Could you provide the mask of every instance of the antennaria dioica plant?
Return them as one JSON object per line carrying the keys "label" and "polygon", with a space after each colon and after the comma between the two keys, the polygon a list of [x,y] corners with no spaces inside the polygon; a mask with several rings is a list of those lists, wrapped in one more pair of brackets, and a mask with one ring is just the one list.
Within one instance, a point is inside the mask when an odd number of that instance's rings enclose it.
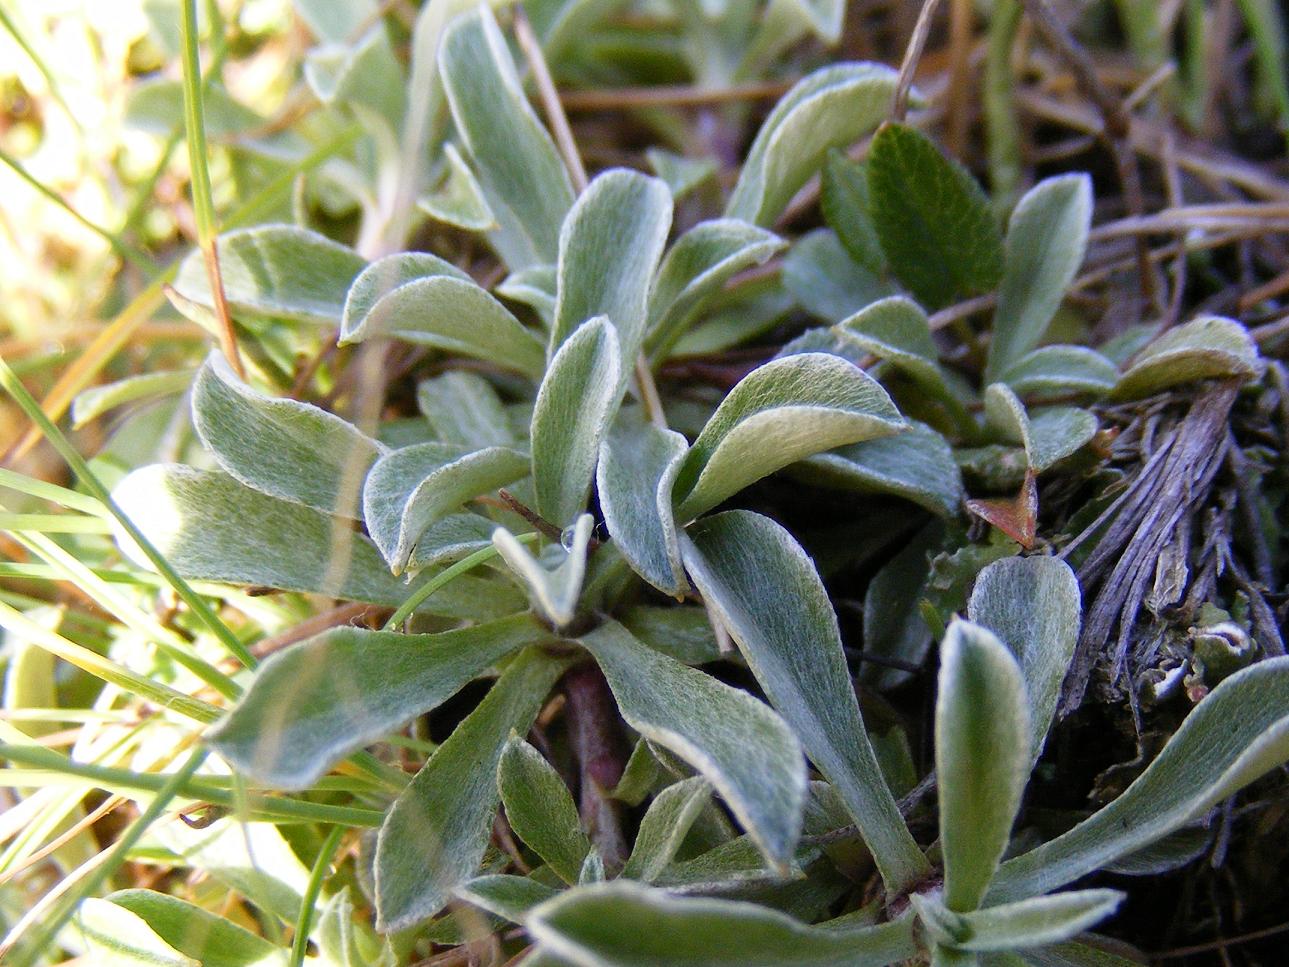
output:
{"label": "antennaria dioica plant", "polygon": [[[53,709],[53,656],[94,679],[85,734],[64,755],[6,719],[0,725],[10,785],[28,791],[6,823],[0,878],[26,869],[82,818],[87,787],[142,807],[111,852],[66,850],[64,886],[11,925],[2,949],[19,963],[50,961],[56,949],[116,963],[412,964],[440,945],[525,964],[1130,964],[1089,930],[1117,914],[1124,893],[1080,880],[1099,871],[1165,870],[1200,853],[1212,810],[1289,759],[1289,665],[1247,611],[1207,604],[1186,663],[1135,669],[1163,703],[1183,676],[1194,708],[1102,808],[1039,822],[1025,808],[1053,728],[1087,689],[1105,606],[1080,590],[1139,484],[1107,475],[1112,409],[1190,391],[1202,401],[1272,393],[1275,375],[1240,322],[1210,314],[1096,349],[1064,340],[1061,313],[1085,259],[1093,213],[1092,178],[1079,172],[1041,179],[1005,211],[915,123],[890,120],[900,74],[881,63],[831,62],[796,80],[766,115],[723,198],[708,164],[659,148],[648,153],[654,174],[612,165],[589,178],[532,104],[510,34],[531,30],[559,80],[602,77],[610,35],[643,58],[643,39],[607,32],[627,4],[566,0],[512,4],[430,0],[406,23],[371,2],[296,2],[316,41],[302,68],[326,151],[287,127],[239,145],[271,172],[265,210],[207,243],[211,198],[199,199],[203,246],[174,267],[169,302],[223,345],[200,365],[96,387],[76,399],[76,422],[161,397],[169,460],[132,460],[139,443],[84,461],[4,363],[0,380],[76,472],[79,490],[4,471],[0,485],[64,510],[39,514],[0,507],[0,521],[29,556],[11,574],[71,580],[112,620],[81,635],[53,608],[4,599],[0,623],[23,646],[9,655],[5,687],[26,706]],[[759,79],[797,39],[838,40],[841,2],[700,3],[667,3],[674,59],[714,85]],[[937,669],[921,770],[905,723],[884,699],[928,663]],[[1071,480],[1096,482],[1073,530],[1040,538],[1037,502]],[[791,337],[707,384],[675,375],[689,360],[755,343],[774,331]],[[109,889],[125,860],[200,873],[205,889]],[[832,577],[868,565],[860,673]],[[188,71],[189,124],[259,130]],[[812,499],[876,507],[866,524],[830,535],[800,524]],[[159,81],[135,95],[135,115],[159,124],[180,91]],[[788,232],[816,183],[823,226]],[[949,317],[971,299],[993,316],[983,333]],[[726,135],[747,120],[734,107],[707,119]],[[237,914],[212,913],[211,891],[237,897]],[[160,618],[151,603],[172,591],[185,606]],[[196,50],[196,6],[188,3],[184,49]],[[126,423],[160,435],[145,413]]]}

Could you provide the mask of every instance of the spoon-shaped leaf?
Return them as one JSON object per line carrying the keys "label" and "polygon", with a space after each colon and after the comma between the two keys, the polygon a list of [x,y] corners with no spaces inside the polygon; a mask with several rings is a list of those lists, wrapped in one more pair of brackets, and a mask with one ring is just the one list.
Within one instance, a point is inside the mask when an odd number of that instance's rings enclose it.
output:
{"label": "spoon-shaped leaf", "polygon": [[406,341],[427,345],[449,352],[483,359],[538,379],[546,366],[541,339],[536,334],[522,325],[503,305],[475,283],[444,274],[414,280],[401,285],[381,297],[361,319],[347,320],[351,327],[342,330],[340,343],[344,345],[383,335],[391,335]]}
{"label": "spoon-shaped leaf", "polygon": [[616,329],[628,371],[644,341],[649,290],[665,244],[672,217],[672,197],[664,182],[626,169],[614,169],[597,176],[577,200],[560,230],[555,319],[549,344],[552,355],[587,319],[606,315]]}
{"label": "spoon-shaped leaf", "polygon": [[999,291],[986,372],[988,380],[996,380],[1002,372],[1036,345],[1056,312],[1084,257],[1092,210],[1091,182],[1087,175],[1077,174],[1045,179],[1023,196],[1012,213],[1006,239],[1005,268]]}
{"label": "spoon-shaped leaf", "polygon": [[643,422],[621,423],[611,431],[602,446],[597,472],[597,492],[609,534],[633,569],[655,587],[667,594],[679,596],[687,586],[681,562],[672,502],[672,489],[687,447],[684,436]]}
{"label": "spoon-shaped leaf", "polygon": [[581,640],[603,669],[625,721],[652,743],[669,750],[694,767],[710,781],[757,844],[767,862],[785,872],[798,837],[806,789],[805,763],[798,740],[776,713],[750,695],[646,647],[616,622],[608,622]]}
{"label": "spoon-shaped leaf", "polygon": [[723,967],[880,967],[916,956],[912,917],[874,927],[827,930],[809,927],[780,912],[756,904],[718,899],[680,897],[652,888],[622,880],[567,891],[529,912],[526,926],[541,949],[576,967]]}
{"label": "spoon-shaped leaf", "polygon": [[[372,542],[353,531],[351,523],[250,489],[223,473],[175,465],[152,465],[131,473],[114,489],[114,499],[181,575],[191,579],[314,593],[397,608],[407,596],[407,588],[390,574]],[[505,615],[523,607],[522,597],[503,585],[462,575],[439,591],[417,610],[472,620]],[[123,533],[117,539],[124,552],[143,567],[149,566],[146,558]]]}
{"label": "spoon-shaped leaf", "polygon": [[951,517],[958,513],[964,494],[960,470],[944,437],[924,424],[911,422],[907,431],[895,435],[845,446],[807,458],[792,471],[795,475],[818,485],[868,493],[892,493],[905,498],[940,516]]}
{"label": "spoon-shaped leaf", "polygon": [[621,380],[624,364],[616,329],[608,319],[599,316],[582,324],[560,347],[550,363],[535,402],[531,427],[532,468],[538,512],[556,526],[565,526],[584,508],[593,478],[600,445],[621,396]]}
{"label": "spoon-shaped leaf", "polygon": [[237,377],[221,353],[215,352],[208,357],[192,388],[193,427],[222,468],[240,482],[261,492],[343,517],[358,517],[358,497],[361,483],[371,466],[387,449],[341,418],[319,408],[294,400],[267,396],[252,389]]}
{"label": "spoon-shaped leaf", "polygon": [[1079,633],[1081,616],[1081,598],[1077,581],[1069,566],[1053,557],[1014,557],[991,563],[978,574],[967,611],[971,621],[991,630],[1010,648],[1020,665],[1025,682],[1030,713],[1031,764],[1040,755]]}
{"label": "spoon-shaped leaf", "polygon": [[936,761],[940,798],[940,831],[945,873],[944,902],[951,911],[966,912],[978,907],[1006,847],[1029,772],[1029,720],[1024,681],[1016,660],[992,632],[970,622],[954,621],[942,643],[935,725]]}
{"label": "spoon-shaped leaf", "polygon": [[521,452],[505,447],[491,447],[472,452],[461,445],[432,442],[401,448],[378,460],[368,475],[363,491],[364,518],[370,535],[395,575],[403,572],[416,545],[426,530],[470,499],[495,490],[526,475],[529,469],[529,459]]}
{"label": "spoon-shaped leaf", "polygon": [[346,296],[341,329],[342,338],[359,327],[379,300],[401,286],[416,280],[435,277],[447,277],[467,282],[472,280],[469,275],[451,263],[429,253],[419,252],[404,252],[386,256],[371,263],[355,278]]}
{"label": "spoon-shaped leaf", "polygon": [[1052,891],[1174,831],[1289,758],[1289,657],[1268,658],[1225,679],[1192,711],[1147,769],[1115,800],[1066,833],[1002,865],[988,896],[991,904],[1021,899]]}
{"label": "spoon-shaped leaf", "polygon": [[[234,316],[279,318],[330,326],[340,324],[348,288],[367,262],[352,250],[314,232],[288,225],[272,225],[232,231],[220,236],[217,243],[225,298]],[[202,252],[195,250],[182,263],[173,285],[183,299],[211,308],[214,304]]]}
{"label": "spoon-shaped leaf", "polygon": [[1263,368],[1256,347],[1244,326],[1234,320],[1213,316],[1205,316],[1165,332],[1139,353],[1115,386],[1113,394],[1116,399],[1136,399],[1154,394],[1170,387],[1205,378],[1235,377],[1246,380],[1256,377]]}
{"label": "spoon-shaped leaf", "polygon": [[525,614],[467,628],[434,634],[409,635],[349,627],[335,628],[275,654],[261,665],[250,687],[234,709],[205,736],[221,756],[242,773],[273,788],[306,789],[340,759],[390,733],[408,721],[436,707],[493,664],[516,650],[549,637],[549,632]]}
{"label": "spoon-shaped leaf", "polygon": [[1103,355],[1087,347],[1068,345],[1051,345],[1033,350],[1015,361],[1001,373],[1000,380],[1018,394],[1053,394],[1086,393],[1100,396],[1110,391],[1115,385],[1118,373],[1114,363]]}
{"label": "spoon-shaped leaf", "polygon": [[440,183],[433,192],[422,195],[417,202],[419,208],[436,220],[471,231],[488,231],[500,228],[488,204],[483,189],[456,147],[449,141],[444,146],[446,170]]}
{"label": "spoon-shaped leaf", "polygon": [[850,145],[873,129],[888,112],[897,80],[896,72],[880,64],[854,63],[822,68],[797,83],[778,103],[762,126],[750,150],[726,209],[727,216],[762,226],[771,225],[810,176],[819,171],[830,147]]}
{"label": "spoon-shaped leaf", "polygon": [[457,131],[476,172],[485,200],[499,226],[488,237],[511,271],[556,261],[560,226],[575,198],[566,170],[551,139],[526,98],[504,37],[489,9],[483,5],[450,21],[438,47],[440,73]]}
{"label": "spoon-shaped leaf", "polygon": [[775,359],[752,371],[729,392],[691,447],[677,476],[675,492],[679,505],[678,518],[689,521],[765,475],[813,454],[846,444],[893,434],[906,426],[888,395],[875,380],[847,361],[823,353],[806,353]]}
{"label": "spoon-shaped leaf", "polygon": [[684,332],[707,299],[718,291],[731,276],[748,267],[762,264],[786,246],[786,242],[768,231],[735,219],[718,219],[701,223],[681,236],[669,250],[658,271],[649,302],[649,345],[667,347]]}
{"label": "spoon-shaped leaf", "polygon": [[769,519],[746,511],[729,511],[694,523],[682,539],[682,554],[690,577],[733,637],[766,695],[792,728],[817,768],[836,788],[862,834],[891,893],[913,886],[930,868],[909,832],[880,770],[866,733],[843,653],[836,616],[812,562],[787,531]]}
{"label": "spoon-shaped leaf", "polygon": [[566,664],[529,649],[515,657],[481,703],[456,727],[394,803],[378,836],[375,861],[375,890],[379,930],[396,931],[435,914],[450,900],[455,890],[475,873],[485,851],[500,796],[496,779],[498,764],[510,732],[526,733]]}
{"label": "spoon-shaped leaf", "polygon": [[498,769],[498,786],[507,819],[515,833],[544,860],[566,883],[575,884],[591,845],[581,828],[577,810],[567,785],[547,760],[534,748],[517,735],[512,735],[503,750]]}

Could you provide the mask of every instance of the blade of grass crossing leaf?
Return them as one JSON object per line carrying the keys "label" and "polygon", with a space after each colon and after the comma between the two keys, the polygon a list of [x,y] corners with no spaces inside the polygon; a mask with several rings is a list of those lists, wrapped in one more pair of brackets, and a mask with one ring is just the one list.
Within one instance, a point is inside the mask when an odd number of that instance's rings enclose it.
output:
{"label": "blade of grass crossing leaf", "polygon": [[117,505],[106,488],[67,438],[44,413],[4,360],[0,357],[0,385],[9,393],[64,460],[82,483],[112,514],[179,596],[205,625],[245,667],[254,667],[256,662],[249,650],[218,617],[208,603],[192,589],[147,539],[142,532]]}
{"label": "blade of grass crossing leaf", "polygon": [[[33,955],[44,954],[53,947],[57,935],[73,915],[83,899],[95,893],[125,860],[129,852],[147,831],[164,813],[174,798],[179,795],[185,783],[194,776],[209,754],[206,749],[193,750],[185,763],[169,777],[147,807],[116,842],[110,851],[75,888],[63,895],[50,913],[41,918],[39,928],[28,938],[23,950],[31,951]],[[0,946],[0,955],[20,939],[12,934]],[[20,952],[14,962],[19,967],[26,967],[32,961],[24,954]]]}
{"label": "blade of grass crossing leaf", "polygon": [[221,713],[218,708],[170,687],[133,672],[121,665],[65,638],[43,627],[7,604],[0,603],[0,625],[93,676],[123,689],[144,699],[203,723],[214,721]]}
{"label": "blade of grass crossing leaf", "polygon": [[65,572],[66,580],[88,595],[101,607],[118,617],[124,625],[154,642],[158,648],[227,698],[236,698],[242,690],[231,679],[196,654],[189,643],[145,613],[127,598],[118,594],[96,574],[55,542],[41,535],[16,538],[19,542],[53,566]]}
{"label": "blade of grass crossing leaf", "polygon": [[[183,784],[179,794],[184,798],[236,810],[248,820],[282,823],[311,822],[333,823],[374,829],[380,826],[384,813],[373,809],[332,805],[283,796],[245,793],[245,784],[234,775],[221,784],[215,782],[219,777],[192,779]],[[123,795],[157,794],[168,781],[167,775],[81,763],[35,744],[0,744],[0,758],[39,771],[45,775],[64,775],[83,779],[85,784]]]}
{"label": "blade of grass crossing leaf", "polygon": [[302,899],[300,913],[296,926],[289,962],[290,967],[302,967],[307,953],[315,906],[335,855],[340,846],[342,838],[347,829],[343,826],[336,824],[328,834],[322,845],[316,858]]}
{"label": "blade of grass crossing leaf", "polygon": [[103,516],[107,511],[96,498],[0,467],[0,486],[88,514]]}
{"label": "blade of grass crossing leaf", "polygon": [[[427,599],[458,576],[491,559],[500,553],[495,546],[482,548],[476,551],[430,578],[420,586],[398,608],[385,624],[384,631],[396,630]],[[515,535],[515,540],[527,543],[538,543],[541,535],[534,533]]]}
{"label": "blade of grass crossing leaf", "polygon": [[216,245],[216,219],[207,164],[208,152],[204,121],[202,80],[199,63],[196,0],[182,0],[183,78],[185,122],[190,162],[193,203],[199,244],[205,258],[210,285],[220,325],[221,348],[239,378],[245,379],[245,372],[240,359],[231,317],[225,301]]}

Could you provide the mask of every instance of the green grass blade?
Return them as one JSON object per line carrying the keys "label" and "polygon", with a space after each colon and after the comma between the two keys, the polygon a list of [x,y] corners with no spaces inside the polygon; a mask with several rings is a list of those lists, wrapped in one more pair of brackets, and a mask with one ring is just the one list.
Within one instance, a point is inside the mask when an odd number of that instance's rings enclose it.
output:
{"label": "green grass blade", "polygon": [[0,384],[45,436],[85,486],[121,524],[127,533],[138,545],[171,587],[233,655],[247,667],[255,667],[256,661],[247,648],[219,618],[209,606],[170,565],[138,528],[121,510],[112,499],[110,493],[67,438],[44,413],[40,406],[14,374],[6,361],[0,357]]}

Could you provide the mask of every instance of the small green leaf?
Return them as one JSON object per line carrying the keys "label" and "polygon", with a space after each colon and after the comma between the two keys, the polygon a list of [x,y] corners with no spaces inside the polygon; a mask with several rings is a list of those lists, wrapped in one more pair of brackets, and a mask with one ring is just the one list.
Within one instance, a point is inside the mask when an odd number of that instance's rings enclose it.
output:
{"label": "small green leaf", "polygon": [[1124,894],[1110,889],[1092,889],[1044,896],[991,907],[962,914],[961,919],[967,931],[967,938],[956,944],[960,949],[978,952],[998,952],[1015,949],[1043,946],[1068,940],[1114,913],[1124,898]]}
{"label": "small green leaf", "polygon": [[679,199],[687,195],[714,175],[718,169],[718,163],[712,158],[689,158],[661,148],[652,147],[645,150],[645,157],[654,173],[666,183],[674,199]]}
{"label": "small green leaf", "polygon": [[821,168],[829,148],[851,144],[871,131],[888,112],[897,81],[896,72],[880,64],[851,63],[822,68],[798,82],[779,102],[767,118],[752,145],[726,209],[727,216],[762,226],[772,225],[799,188]]}
{"label": "small green leaf", "polygon": [[597,492],[608,532],[632,568],[657,589],[672,596],[680,596],[687,586],[682,567],[672,503],[672,487],[688,447],[683,435],[640,421],[620,422],[603,443],[597,471]]}
{"label": "small green leaf", "polygon": [[1067,345],[1051,345],[1033,350],[1015,361],[1000,374],[999,381],[1006,384],[1017,394],[1052,394],[1085,393],[1100,396],[1109,392],[1115,385],[1119,375],[1114,363],[1101,354],[1087,347]]}
{"label": "small green leaf", "polygon": [[1268,658],[1225,679],[1192,711],[1151,764],[1118,798],[1066,833],[1002,865],[988,898],[993,903],[1022,899],[1054,890],[1124,855],[1141,848],[1201,816],[1208,809],[1289,758],[1289,657]]}
{"label": "small green leaf", "polygon": [[500,796],[496,779],[497,767],[510,732],[527,733],[549,691],[566,667],[566,663],[547,658],[534,648],[520,653],[509,665],[488,694],[439,747],[393,805],[379,834],[375,862],[375,890],[379,929],[386,932],[397,931],[436,914],[477,869],[486,848]]}
{"label": "small green leaf", "polygon": [[556,312],[549,350],[552,356],[581,325],[594,317],[607,317],[617,331],[624,363],[623,380],[644,342],[649,290],[670,229],[672,213],[671,195],[663,182],[626,169],[613,169],[597,176],[575,202],[560,232]]}
{"label": "small green leaf", "polygon": [[910,422],[907,430],[896,435],[849,445],[809,457],[794,470],[795,475],[818,485],[870,493],[892,493],[905,498],[940,516],[953,517],[958,514],[964,495],[961,474],[949,445],[942,435],[921,423]]}
{"label": "small green leaf", "polygon": [[968,607],[969,620],[991,630],[1010,648],[1020,665],[1025,682],[1030,713],[1031,764],[1039,759],[1079,634],[1081,615],[1080,589],[1070,566],[1053,557],[1013,557],[991,563],[978,574]]}
{"label": "small green leaf", "polygon": [[945,905],[952,911],[962,913],[978,908],[1006,847],[1029,772],[1030,754],[1030,727],[1024,680],[1016,660],[991,631],[969,622],[953,621],[942,644],[935,726],[936,762],[940,799],[940,831],[945,873]]}
{"label": "small green leaf", "polygon": [[910,917],[878,926],[828,930],[809,927],[780,912],[756,904],[719,899],[679,897],[626,880],[569,890],[530,911],[526,926],[541,950],[578,967],[697,967],[878,967],[912,958],[917,954]]}
{"label": "small green leaf", "polygon": [[[224,473],[174,465],[152,465],[129,474],[113,492],[114,499],[180,574],[186,578],[322,594],[397,608],[407,596],[407,588],[390,574],[373,542],[353,532],[349,523],[309,508],[252,491]],[[522,598],[503,586],[463,576],[441,590],[422,607],[426,612],[471,619],[498,617],[523,607]],[[117,536],[118,545],[141,566],[148,567],[148,560],[123,533]]]}
{"label": "small green leaf", "polygon": [[621,397],[621,382],[624,365],[616,328],[606,317],[597,317],[582,324],[561,346],[552,359],[534,405],[531,433],[532,465],[538,512],[556,526],[565,526],[584,508],[595,472],[600,445]]}
{"label": "small green leaf", "polygon": [[406,282],[380,298],[360,320],[346,320],[350,327],[342,330],[339,342],[343,345],[385,335],[449,352],[484,359],[536,379],[541,377],[545,367],[545,357],[540,337],[520,323],[501,303],[472,281],[459,279],[448,275],[437,275]]}
{"label": "small green leaf", "polygon": [[567,883],[575,885],[591,845],[581,828],[578,812],[566,783],[541,754],[518,735],[512,735],[503,750],[498,769],[498,786],[507,819],[515,833],[547,863]]}
{"label": "small green leaf", "polygon": [[269,786],[286,789],[306,788],[343,757],[381,738],[415,717],[434,708],[503,657],[550,635],[527,615],[516,616],[437,634],[412,635],[347,627],[332,629],[271,656],[258,670],[251,686],[234,709],[207,733],[207,739],[225,760],[243,773]]}
{"label": "small green leaf", "polygon": [[608,622],[581,640],[602,668],[627,723],[654,744],[670,750],[709,779],[772,866],[785,870],[799,834],[806,787],[805,763],[798,742],[784,722],[771,709],[744,692],[645,647],[616,622]]}
{"label": "small green leaf", "polygon": [[667,253],[658,271],[649,300],[649,343],[653,346],[669,346],[689,327],[705,302],[720,290],[727,280],[743,269],[762,264],[787,245],[784,241],[772,233],[735,219],[718,219],[701,223],[681,236]]}
{"label": "small green leaf", "polygon": [[881,299],[894,295],[896,288],[880,276],[854,260],[842,245],[835,233],[828,229],[816,229],[799,238],[786,255],[783,266],[783,284],[802,307],[811,314],[830,323],[837,323]]}
{"label": "small green leaf", "polygon": [[860,830],[891,893],[908,888],[930,870],[928,864],[910,833],[882,776],[866,732],[843,653],[837,619],[814,565],[787,531],[769,519],[746,511],[731,511],[697,521],[682,539],[682,554],[690,577],[737,643],[767,697],[800,738],[806,752],[823,775],[833,783]]}
{"label": "small green leaf", "polygon": [[895,407],[879,384],[857,367],[832,355],[806,353],[773,360],[755,369],[729,392],[691,447],[676,479],[675,494],[679,504],[678,518],[689,521],[760,478],[805,457],[836,447],[898,432],[906,426]]}
{"label": "small green leaf", "polygon": [[504,405],[491,383],[479,375],[462,370],[451,370],[420,383],[417,388],[418,407],[433,428],[437,438],[445,442],[459,444],[475,449],[497,446],[511,446],[515,440]]}
{"label": "small green leaf", "polygon": [[528,911],[539,904],[558,895],[559,891],[528,877],[500,874],[489,874],[470,879],[457,889],[456,895],[470,903],[502,918],[521,924],[525,921]]}
{"label": "small green leaf", "polygon": [[1079,408],[1058,406],[1037,410],[1032,417],[1012,390],[1000,382],[987,386],[984,399],[987,424],[1006,442],[1023,446],[1030,466],[1038,474],[1079,450],[1095,436],[1098,424],[1095,414]]}
{"label": "small green leaf", "polygon": [[886,269],[886,260],[870,212],[870,197],[864,163],[851,161],[840,149],[830,149],[822,175],[821,190],[821,207],[826,221],[854,261],[875,275],[880,275]]}
{"label": "small green leaf", "polygon": [[188,389],[197,371],[189,369],[174,371],[158,371],[130,377],[104,385],[92,387],[78,394],[72,404],[71,412],[73,429],[78,429],[107,412],[120,406],[140,400],[179,393]]}
{"label": "small green leaf", "polygon": [[254,390],[238,378],[221,353],[212,351],[192,387],[192,422],[203,443],[227,473],[254,490],[343,517],[358,518],[358,491],[370,467],[387,449],[341,418],[320,408],[290,399],[271,397]]}
{"label": "small green leaf", "polygon": [[1023,196],[1012,213],[1006,239],[1006,254],[985,375],[991,381],[1035,346],[1046,330],[1084,258],[1092,210],[1091,181],[1087,175],[1077,174],[1045,179]]}
{"label": "small green leaf", "polygon": [[621,875],[625,879],[653,882],[673,860],[699,815],[710,803],[712,788],[706,777],[698,776],[675,783],[662,790],[651,804],[642,820],[631,853]]}
{"label": "small green leaf", "polygon": [[493,291],[506,298],[531,307],[548,327],[552,325],[555,316],[557,277],[556,266],[543,264],[530,267],[511,273]]}
{"label": "small green leaf", "polygon": [[[334,327],[340,324],[349,287],[367,263],[354,251],[312,231],[285,225],[272,225],[233,231],[220,236],[217,242],[225,297],[233,315],[255,318],[279,318]],[[195,250],[182,262],[173,286],[182,298],[211,309],[214,305],[202,252]]]}
{"label": "small green leaf", "polygon": [[860,345],[867,352],[903,371],[921,387],[940,399],[956,403],[949,389],[938,359],[938,351],[933,340],[928,318],[920,306],[905,297],[895,296],[877,301],[837,324],[836,328]]}
{"label": "small green leaf", "polygon": [[364,517],[370,535],[394,574],[403,573],[417,543],[428,528],[468,501],[526,476],[530,461],[522,452],[505,447],[489,447],[475,452],[456,444],[430,442],[396,450],[377,461],[368,475],[363,490]]}
{"label": "small green leaf", "polygon": [[583,513],[576,521],[566,546],[550,546],[538,561],[505,527],[499,527],[493,532],[492,540],[500,555],[511,569],[525,584],[536,607],[555,627],[562,627],[572,622],[577,613],[586,569],[586,558],[595,518]]}
{"label": "small green leaf", "polygon": [[886,124],[874,136],[866,165],[872,221],[893,274],[924,304],[937,309],[964,298],[991,290],[1001,279],[1003,268],[1003,244],[988,198],[970,173],[956,161],[946,158],[927,136],[905,124]]}
{"label": "small green leaf", "polygon": [[285,956],[285,951],[234,922],[174,896],[145,889],[126,889],[110,894],[107,900],[144,921],[154,934],[178,951],[204,967],[259,967]]}
{"label": "small green leaf", "polygon": [[1233,320],[1215,316],[1204,316],[1161,334],[1135,357],[1114,388],[1113,394],[1116,399],[1135,399],[1145,397],[1177,385],[1208,378],[1238,378],[1245,381],[1258,377],[1263,367],[1257,349],[1245,327]]}
{"label": "small green leaf", "polygon": [[574,193],[556,147],[527,100],[505,40],[489,8],[483,6],[452,19],[443,32],[438,51],[440,73],[454,121],[488,205],[500,227],[489,234],[490,241],[512,271],[557,261],[560,227],[574,200]]}
{"label": "small green leaf", "polygon": [[438,221],[471,231],[489,231],[499,227],[476,177],[453,144],[449,142],[444,145],[446,168],[442,179],[433,192],[421,196],[417,203],[419,208]]}

